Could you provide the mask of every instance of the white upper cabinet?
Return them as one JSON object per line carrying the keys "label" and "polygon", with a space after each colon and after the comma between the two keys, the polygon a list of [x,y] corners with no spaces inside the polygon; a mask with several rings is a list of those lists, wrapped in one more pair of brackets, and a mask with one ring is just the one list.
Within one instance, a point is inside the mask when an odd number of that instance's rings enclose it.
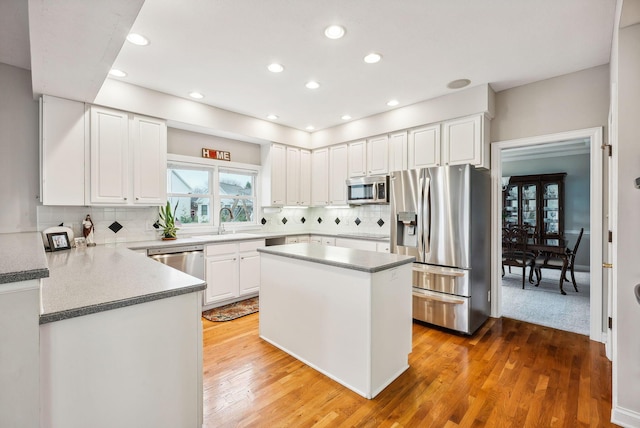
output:
{"label": "white upper cabinet", "polygon": [[311,151],[302,149],[300,151],[300,205],[307,206],[311,206]]}
{"label": "white upper cabinet", "polygon": [[85,206],[85,191],[88,179],[85,168],[88,152],[88,133],[89,125],[86,112],[86,107],[84,103],[44,95],[41,99],[40,141],[41,183],[40,200],[45,205]]}
{"label": "white upper cabinet", "polygon": [[442,163],[446,165],[472,164],[478,167],[489,168],[489,151],[488,120],[481,114],[454,120],[443,122],[443,134]]}
{"label": "white upper cabinet", "polygon": [[388,142],[389,140],[387,135],[376,137],[367,140],[367,175],[385,175],[389,173],[388,158]]}
{"label": "white upper cabinet", "polygon": [[313,206],[325,206],[329,205],[329,148],[321,148],[313,151],[311,157],[311,165],[312,177],[311,184],[312,188],[311,195],[312,199],[311,201]]}
{"label": "white upper cabinet", "polygon": [[383,175],[388,173],[388,137],[385,135],[366,140],[353,142],[348,144],[349,170],[349,177],[361,177],[369,175]]}
{"label": "white upper cabinet", "polygon": [[347,190],[346,181],[348,177],[348,148],[346,144],[340,144],[329,148],[329,205],[343,205],[347,203]]}
{"label": "white upper cabinet", "polygon": [[348,165],[349,177],[361,177],[367,175],[366,148],[366,140],[354,142],[348,144]]}
{"label": "white upper cabinet", "polygon": [[410,169],[431,167],[440,165],[440,124],[436,124],[415,129],[409,131],[408,140],[408,168]]}
{"label": "white upper cabinet", "polygon": [[266,146],[262,146],[261,152],[262,162],[262,188],[263,192],[262,201],[262,206],[283,206],[286,202],[286,192],[287,176],[286,161],[287,155],[285,146],[277,144],[271,144]]}
{"label": "white upper cabinet", "polygon": [[167,158],[167,130],[165,122],[153,118],[143,117],[134,115],[130,132],[130,142],[133,146],[133,164],[134,204],[149,205],[163,205],[167,199],[167,176],[166,172]]}
{"label": "white upper cabinet", "polygon": [[407,132],[405,131],[393,133],[389,137],[389,172],[406,170],[408,166],[407,162],[408,158]]}
{"label": "white upper cabinet", "polygon": [[286,147],[287,156],[286,167],[286,205],[290,205],[309,206],[311,202],[311,152],[307,150],[290,147]]}
{"label": "white upper cabinet", "polygon": [[129,168],[129,127],[128,113],[94,106],[91,109],[91,204],[129,204],[129,194],[128,190],[130,173]]}
{"label": "white upper cabinet", "polygon": [[132,115],[130,120],[129,113],[100,107],[92,106],[91,111],[91,204],[124,205],[130,204],[149,205],[162,205],[166,200],[166,124],[161,120]]}

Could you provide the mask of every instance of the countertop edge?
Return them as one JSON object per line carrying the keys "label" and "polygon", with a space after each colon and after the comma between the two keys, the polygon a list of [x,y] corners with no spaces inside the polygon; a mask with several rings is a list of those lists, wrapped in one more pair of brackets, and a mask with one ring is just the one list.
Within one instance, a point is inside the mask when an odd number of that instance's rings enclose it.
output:
{"label": "countertop edge", "polygon": [[257,251],[263,253],[283,257],[291,258],[306,261],[338,267],[347,269],[360,271],[370,273],[375,273],[415,262],[415,257],[409,257],[405,259],[382,264],[374,267],[366,267],[350,263],[344,263],[332,260],[302,255],[298,254],[284,253],[280,251],[270,249],[270,247],[266,247],[262,248],[258,248]]}
{"label": "countertop edge", "polygon": [[87,306],[40,315],[39,322],[40,325],[63,320],[125,307],[176,296],[204,290],[206,289],[206,282],[195,285],[151,294],[139,296],[117,301],[107,302],[95,305]]}
{"label": "countertop edge", "polygon": [[49,268],[41,268],[25,271],[15,272],[0,274],[0,284],[12,283],[37,279],[45,278],[49,277]]}

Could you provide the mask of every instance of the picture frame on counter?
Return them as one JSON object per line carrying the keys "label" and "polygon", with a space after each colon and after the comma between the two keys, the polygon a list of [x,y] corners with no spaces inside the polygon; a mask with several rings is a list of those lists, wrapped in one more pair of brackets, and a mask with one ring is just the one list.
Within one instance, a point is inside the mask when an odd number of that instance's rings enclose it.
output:
{"label": "picture frame on counter", "polygon": [[71,248],[68,236],[66,232],[58,232],[54,233],[48,233],[47,238],[49,245],[49,250],[54,251],[67,250]]}

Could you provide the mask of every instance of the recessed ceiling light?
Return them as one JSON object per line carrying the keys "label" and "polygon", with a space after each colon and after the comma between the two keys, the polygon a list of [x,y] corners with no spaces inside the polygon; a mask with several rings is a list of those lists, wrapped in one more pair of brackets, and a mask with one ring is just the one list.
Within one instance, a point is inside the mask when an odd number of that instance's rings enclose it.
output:
{"label": "recessed ceiling light", "polygon": [[267,114],[267,119],[272,120],[277,120],[279,117],[277,115],[273,114],[269,114],[268,116]]}
{"label": "recessed ceiling light", "polygon": [[364,57],[364,61],[367,63],[371,64],[376,63],[380,61],[382,57],[380,54],[376,53],[370,53]]}
{"label": "recessed ceiling light", "polygon": [[146,46],[150,44],[149,40],[145,37],[139,34],[135,33],[131,33],[125,38],[131,43],[140,46]]}
{"label": "recessed ceiling light", "polygon": [[315,127],[310,125],[306,127],[306,130],[311,131],[312,131],[316,128]]}
{"label": "recessed ceiling light", "polygon": [[342,118],[340,119],[345,120],[350,120],[352,117],[349,115],[344,115],[340,117]]}
{"label": "recessed ceiling light", "polygon": [[396,106],[399,104],[399,101],[394,99],[389,101],[386,104],[386,105],[391,107]]}
{"label": "recessed ceiling light", "polygon": [[468,79],[458,79],[453,81],[452,81],[447,84],[447,87],[451,89],[459,89],[467,86],[472,82]]}
{"label": "recessed ceiling light", "polygon": [[320,85],[318,82],[314,81],[310,81],[305,84],[305,86],[309,89],[317,89],[321,86]]}
{"label": "recessed ceiling light", "polygon": [[281,64],[275,63],[273,63],[268,65],[268,70],[274,73],[279,73],[283,71],[284,69],[284,68]]}
{"label": "recessed ceiling light", "polygon": [[117,69],[112,69],[109,71],[109,75],[116,77],[120,77],[120,78],[128,76],[127,75],[127,73],[121,70]]}
{"label": "recessed ceiling light", "polygon": [[189,96],[195,99],[200,99],[204,98],[204,95],[198,92],[194,92],[196,91],[189,93]]}
{"label": "recessed ceiling light", "polygon": [[338,39],[342,38],[345,34],[346,32],[345,28],[339,25],[330,25],[325,29],[324,33],[327,38],[334,39]]}

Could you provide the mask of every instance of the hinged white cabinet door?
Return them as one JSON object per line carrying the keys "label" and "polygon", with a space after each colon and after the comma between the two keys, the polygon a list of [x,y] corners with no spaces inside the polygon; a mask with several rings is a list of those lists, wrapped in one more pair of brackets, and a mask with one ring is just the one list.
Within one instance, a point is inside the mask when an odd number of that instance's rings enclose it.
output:
{"label": "hinged white cabinet door", "polygon": [[165,203],[167,198],[167,181],[166,177],[167,153],[167,137],[166,124],[161,120],[137,116],[133,117],[130,142],[133,148],[134,204],[149,205],[160,205]]}
{"label": "hinged white cabinet door", "polygon": [[128,204],[129,175],[128,114],[125,112],[92,106],[91,113],[91,202],[97,204]]}
{"label": "hinged white cabinet door", "polygon": [[286,147],[286,154],[287,158],[286,165],[286,205],[298,205],[300,198],[300,149],[290,147]]}
{"label": "hinged white cabinet door", "polygon": [[367,140],[367,175],[385,175],[389,173],[388,158],[388,135],[378,137]]}
{"label": "hinged white cabinet door", "polygon": [[366,166],[366,141],[362,140],[364,141],[359,141],[348,144],[348,167],[349,177],[361,177],[367,175]]}
{"label": "hinged white cabinet door", "polygon": [[86,174],[85,167],[89,168],[86,158],[88,151],[87,119],[85,103],[43,95],[41,99],[41,153],[41,185],[40,200],[45,205],[81,206],[86,205],[85,198]]}
{"label": "hinged white cabinet door", "polygon": [[409,132],[409,139],[408,144],[409,148],[408,159],[408,165],[409,169],[431,167],[440,165],[440,124],[414,129]]}
{"label": "hinged white cabinet door", "polygon": [[258,252],[240,252],[240,261],[239,265],[240,273],[239,292],[240,296],[258,292],[260,287],[260,257]]}
{"label": "hinged white cabinet door", "polygon": [[299,205],[304,206],[311,206],[311,152],[308,150],[300,150],[300,164],[299,195]]}
{"label": "hinged white cabinet door", "polygon": [[208,257],[205,260],[205,267],[207,287],[205,291],[205,305],[238,297],[239,290],[238,285],[238,263],[236,254],[231,255]]}
{"label": "hinged white cabinet door", "polygon": [[445,165],[469,164],[478,165],[482,165],[482,138],[483,134],[482,127],[482,115],[475,116],[449,121],[443,123],[443,133],[444,135],[442,160]]}
{"label": "hinged white cabinet door", "polygon": [[407,141],[407,131],[399,132],[390,135],[389,142],[389,172],[407,170],[407,161],[408,159],[407,154],[408,150]]}
{"label": "hinged white cabinet door", "polygon": [[311,188],[312,206],[324,206],[329,205],[329,179],[328,175],[329,171],[329,151],[326,147],[322,149],[314,150],[311,156],[311,167],[312,173]]}
{"label": "hinged white cabinet door", "polygon": [[265,164],[263,159],[263,170],[266,169],[268,172],[268,178],[266,184],[264,206],[281,206],[285,205],[286,199],[286,151],[286,147],[278,144],[273,144],[268,148],[269,152],[266,161],[268,164],[265,168]]}
{"label": "hinged white cabinet door", "polygon": [[330,147],[329,172],[329,181],[330,179],[329,194],[330,199],[329,201],[331,205],[343,205],[347,203],[347,189],[346,182],[348,175],[348,152],[347,145],[344,144]]}

